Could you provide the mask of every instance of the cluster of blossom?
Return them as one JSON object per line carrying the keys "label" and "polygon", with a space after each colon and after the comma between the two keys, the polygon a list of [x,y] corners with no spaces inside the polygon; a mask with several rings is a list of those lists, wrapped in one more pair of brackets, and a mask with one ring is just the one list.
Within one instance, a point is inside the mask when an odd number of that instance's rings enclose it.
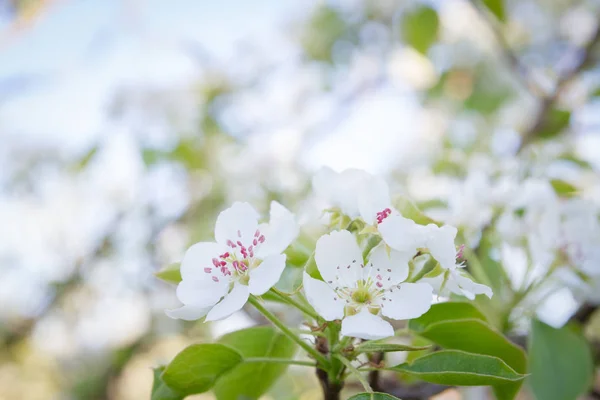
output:
{"label": "cluster of blossom", "polygon": [[538,317],[555,326],[563,325],[581,302],[600,303],[600,205],[594,189],[599,183],[586,180],[582,186],[587,190],[560,194],[560,181],[540,176],[518,179],[515,174],[508,171],[489,172],[481,169],[470,173],[467,179],[461,180],[448,197],[446,212],[440,212],[442,220],[456,225],[475,245],[481,237],[488,235],[495,250],[492,254],[504,267],[514,290],[521,291],[528,288],[536,288],[528,294],[529,304],[525,303],[534,313],[543,307],[544,302],[560,303],[560,311],[553,305],[549,315],[541,315],[538,311]]}
{"label": "cluster of blossom", "polygon": [[[457,229],[451,226],[421,225],[405,217],[393,206],[388,186],[384,180],[359,170],[347,170],[340,173],[324,168],[313,179],[314,192],[330,205],[330,231],[316,241],[314,256],[318,274],[306,270],[303,275],[304,295],[315,311],[327,321],[341,320],[341,335],[366,339],[384,338],[395,334],[392,325],[382,317],[403,320],[419,317],[429,309],[435,297],[452,293],[472,298],[479,293],[492,297],[491,288],[472,281],[457,261],[462,255],[455,245]],[[220,214],[215,225],[215,242],[196,243],[187,251],[181,264],[182,279],[177,288],[177,296],[183,304],[181,308],[166,311],[170,317],[188,320],[204,318],[207,322],[222,319],[241,309],[252,295],[261,296],[271,289],[279,280],[286,265],[285,249],[297,238],[300,229],[293,214],[277,202],[272,202],[269,223],[259,224],[259,215],[249,204],[237,202]],[[436,267],[429,273],[418,274],[416,258],[429,257],[436,261]]]}

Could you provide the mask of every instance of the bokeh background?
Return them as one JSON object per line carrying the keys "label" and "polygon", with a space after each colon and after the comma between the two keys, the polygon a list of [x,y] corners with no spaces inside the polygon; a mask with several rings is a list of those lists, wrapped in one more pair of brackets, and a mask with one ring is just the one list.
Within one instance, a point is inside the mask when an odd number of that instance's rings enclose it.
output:
{"label": "bokeh background", "polygon": [[[485,221],[488,210],[480,206],[481,185],[464,186],[491,165],[513,165],[526,148],[538,146],[539,175],[576,176],[550,164],[557,160],[570,160],[586,167],[583,182],[594,181],[600,164],[600,90],[600,48],[596,49],[600,2],[593,0],[350,0],[324,1],[288,0],[224,1],[172,0],[0,0],[0,400],[93,399],[131,400],[149,398],[153,366],[166,362],[185,345],[264,321],[245,311],[210,326],[167,319],[163,310],[177,305],[173,287],[156,279],[152,273],[180,259],[190,243],[211,238],[215,215],[235,200],[248,201],[264,212],[273,198],[295,211],[306,225],[320,217],[310,190],[310,175],[320,166],[361,168],[393,178],[397,188],[432,210],[441,198],[451,204],[452,213],[437,213],[450,222]],[[312,374],[292,368],[267,396],[272,399],[316,399],[320,397]],[[567,293],[549,308],[549,314],[571,313],[579,304]],[[439,399],[482,398],[450,390]],[[595,196],[600,196],[598,186],[589,185]]]}

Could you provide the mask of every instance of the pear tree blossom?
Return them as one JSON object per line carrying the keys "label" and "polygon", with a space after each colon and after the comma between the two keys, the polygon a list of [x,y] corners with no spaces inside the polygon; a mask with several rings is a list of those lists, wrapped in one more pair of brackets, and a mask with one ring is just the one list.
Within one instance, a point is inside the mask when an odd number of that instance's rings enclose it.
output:
{"label": "pear tree blossom", "polygon": [[362,253],[353,235],[349,231],[341,230],[322,236],[317,242],[315,253],[315,261],[324,281],[316,280],[304,272],[304,287],[308,301],[322,317],[329,321],[342,319],[341,331],[342,335],[366,339],[379,339],[395,335],[391,324],[383,319],[384,316],[392,319],[401,320],[419,317],[429,309],[432,302],[432,287],[426,283],[413,283],[405,282],[409,273],[408,263],[413,255],[392,250],[388,252],[384,245],[377,246],[370,253],[367,260],[363,261]]}
{"label": "pear tree blossom", "polygon": [[168,316],[191,321],[205,316],[207,321],[220,320],[241,309],[247,301],[250,294],[262,295],[278,282],[285,267],[286,256],[282,253],[297,236],[299,228],[293,215],[280,204],[275,201],[271,203],[270,220],[268,224],[259,224],[259,215],[249,203],[237,202],[218,216],[215,227],[215,242],[201,242],[190,247],[186,253],[181,264],[181,273],[182,279],[177,288],[177,297],[184,304],[180,308],[166,311]]}

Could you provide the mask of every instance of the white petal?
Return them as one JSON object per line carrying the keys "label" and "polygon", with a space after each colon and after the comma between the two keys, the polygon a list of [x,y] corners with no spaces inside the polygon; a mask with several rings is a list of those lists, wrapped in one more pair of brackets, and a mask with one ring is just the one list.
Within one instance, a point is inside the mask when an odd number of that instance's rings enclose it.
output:
{"label": "white petal", "polygon": [[211,280],[207,281],[202,281],[187,279],[182,280],[177,287],[176,293],[179,300],[186,305],[193,305],[201,307],[209,307],[214,305],[227,293],[229,286],[229,278],[221,277],[217,283]]}
{"label": "white petal", "polygon": [[490,299],[493,295],[492,289],[485,285],[474,282],[469,278],[463,275],[458,271],[452,271],[451,269],[449,278],[447,283],[452,284],[453,281],[461,290],[463,295],[470,299],[474,299],[475,295],[482,294],[486,295]]}
{"label": "white petal", "polygon": [[321,315],[325,320],[330,321],[343,318],[344,314],[344,301],[340,299],[336,294],[325,282],[313,278],[304,272],[303,281],[304,290],[308,301],[319,315]]}
{"label": "white petal", "polygon": [[335,172],[329,168],[325,167],[319,170],[312,179],[313,188],[317,197],[322,198],[332,206],[340,208],[343,213],[353,218],[359,216],[358,201],[357,195],[360,191],[360,187],[365,180],[371,178],[371,175],[362,170],[354,169],[348,169],[340,173]]}
{"label": "white petal", "polygon": [[266,292],[278,282],[285,267],[286,258],[286,254],[278,254],[266,257],[259,266],[251,270],[249,274],[250,277],[249,282],[249,290],[251,294],[259,296]]}
{"label": "white petal", "polygon": [[361,217],[368,225],[375,225],[377,217],[377,213],[392,207],[391,202],[388,185],[381,177],[372,177],[364,181],[361,189],[358,194],[358,205]]}
{"label": "white petal", "polygon": [[359,247],[354,236],[349,231],[344,230],[340,231],[334,231],[319,238],[316,244],[315,253],[315,260],[319,271],[326,282],[333,286],[348,287],[361,278],[363,261],[361,249]]}
{"label": "white petal", "polygon": [[211,309],[206,318],[206,321],[213,321],[223,319],[241,309],[247,301],[249,296],[249,291],[248,287],[237,282],[234,287],[229,294],[228,294],[216,305]]}
{"label": "white petal", "polygon": [[221,212],[218,217],[215,226],[215,240],[222,245],[226,245],[229,239],[235,243],[239,240],[246,245],[251,244],[255,233],[258,227],[258,223],[259,215],[249,203],[236,202],[229,208]]}
{"label": "white petal", "polygon": [[196,320],[202,318],[207,314],[211,307],[202,307],[189,305],[185,305],[177,309],[165,310],[166,315],[174,319],[180,319],[188,321]]}
{"label": "white petal", "polygon": [[380,287],[385,289],[403,282],[408,277],[409,271],[408,263],[412,257],[412,254],[401,252],[394,250],[389,250],[389,255],[385,244],[383,243],[373,249],[369,255],[368,266],[370,266],[370,275],[375,281],[381,283]]}
{"label": "white petal", "polygon": [[419,247],[423,247],[425,239],[425,227],[417,224],[413,220],[405,218],[398,214],[394,213],[384,219],[382,223],[378,225],[378,229],[385,243],[397,251],[406,252],[414,254]]}
{"label": "white petal", "polygon": [[442,268],[449,269],[453,269],[456,264],[456,249],[454,241],[458,230],[454,227],[449,225],[445,225],[441,227],[437,227],[434,223],[426,226],[428,235],[426,244],[429,249],[431,254],[440,264]]}
{"label": "white petal", "polygon": [[206,268],[214,268],[212,260],[214,258],[218,258],[220,254],[224,254],[225,248],[222,246],[213,242],[201,242],[193,245],[187,250],[182,261],[180,269],[181,275],[183,280],[191,279],[196,280],[211,280],[211,274],[207,274],[204,270]]}
{"label": "white petal", "polygon": [[286,208],[276,201],[272,201],[270,209],[270,219],[269,224],[264,227],[261,226],[261,232],[265,237],[265,242],[259,246],[256,252],[258,258],[264,258],[269,255],[282,253],[298,235],[299,231],[299,226],[296,221],[295,216]]}
{"label": "white petal", "polygon": [[372,314],[364,307],[358,314],[352,316],[346,317],[342,320],[342,327],[341,331],[342,335],[346,336],[359,338],[367,340],[374,340],[389,337],[394,335],[394,330],[391,324],[380,317]]}
{"label": "white petal", "polygon": [[383,301],[382,314],[390,318],[401,320],[416,318],[428,311],[431,306],[433,289],[428,283],[402,283],[399,288],[389,291],[385,293],[386,300]]}

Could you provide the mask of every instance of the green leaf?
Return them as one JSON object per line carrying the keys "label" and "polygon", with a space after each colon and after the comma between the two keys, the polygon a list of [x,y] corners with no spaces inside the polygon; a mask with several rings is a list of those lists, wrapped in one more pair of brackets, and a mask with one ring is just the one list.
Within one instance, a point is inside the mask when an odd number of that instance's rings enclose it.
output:
{"label": "green leaf", "polygon": [[[245,364],[243,362],[218,380],[214,388],[214,392],[218,400],[241,399],[257,399],[266,392],[287,369],[287,365],[272,363],[251,363]],[[226,335],[219,339],[219,343],[227,345],[235,349],[245,358],[255,357],[278,358],[291,359],[296,352],[296,344],[271,326],[261,326],[240,330]]]}
{"label": "green leaf", "polygon": [[409,321],[409,328],[415,332],[419,333],[424,331],[432,324],[445,320],[476,319],[486,322],[486,318],[476,307],[469,303],[461,302],[446,302],[432,305],[429,311],[420,317]]}
{"label": "green leaf", "polygon": [[561,197],[571,197],[577,194],[578,190],[576,187],[565,181],[558,179],[551,179],[550,182],[556,194]]}
{"label": "green leaf", "polygon": [[482,0],[484,5],[495,15],[498,19],[499,20],[504,22],[506,18],[505,9],[503,0]]}
{"label": "green leaf", "polygon": [[591,351],[587,342],[581,335],[575,332],[568,326],[559,329],[555,329],[535,319],[532,323],[532,330],[529,349],[530,364],[529,368],[530,374],[529,383],[535,396],[539,400],[570,400],[575,399],[584,394],[591,386],[594,374],[594,369]]}
{"label": "green leaf", "polygon": [[163,381],[171,388],[180,393],[187,395],[205,392],[211,389],[219,377],[232,369],[242,361],[242,357],[238,352],[231,348],[221,344],[196,344],[188,347],[175,356],[173,360],[166,368],[162,376]]}
{"label": "green leaf", "polygon": [[399,400],[398,398],[388,394],[384,393],[381,393],[375,392],[373,393],[361,393],[348,398],[348,400]]}
{"label": "green leaf", "polygon": [[426,350],[432,346],[414,346],[398,344],[388,343],[384,343],[380,341],[366,341],[355,347],[355,351],[359,353],[386,352],[409,351],[417,351]]}
{"label": "green leaf", "polygon": [[161,378],[161,375],[166,367],[163,366],[153,369],[153,374],[154,378],[151,395],[151,400],[180,400],[184,398],[184,396],[177,393],[167,386]]}
{"label": "green leaf", "polygon": [[502,360],[496,357],[484,355],[468,353],[456,350],[444,350],[421,357],[410,364],[403,364],[390,368],[391,370],[405,373],[416,376],[424,381],[446,385],[471,386],[491,386],[498,387],[518,385],[526,376],[516,372]]}
{"label": "green leaf", "polygon": [[405,42],[421,53],[426,54],[430,46],[437,40],[439,29],[439,19],[436,11],[432,8],[423,6],[405,14],[402,21],[402,36]]}
{"label": "green leaf", "polygon": [[182,279],[180,271],[180,263],[174,263],[161,270],[154,273],[156,277],[166,282],[178,284]]}
{"label": "green leaf", "polygon": [[[527,361],[525,353],[521,348],[510,341],[488,323],[480,312],[472,305],[468,303],[441,303],[432,306],[431,310],[422,316],[409,322],[409,328],[425,338],[445,348],[459,350],[496,357],[502,360],[518,373],[523,375],[526,371]],[[517,385],[494,386],[495,394],[500,399],[513,399],[520,387],[520,381]]]}
{"label": "green leaf", "polygon": [[404,196],[398,196],[393,199],[393,204],[396,209],[405,217],[411,219],[418,224],[424,225],[431,224],[441,225],[440,223],[427,216],[408,198]]}
{"label": "green leaf", "polygon": [[571,111],[554,108],[549,112],[542,130],[540,132],[539,136],[543,138],[548,139],[554,137],[560,133],[569,126],[571,118]]}
{"label": "green leaf", "polygon": [[308,25],[302,36],[301,41],[302,46],[307,56],[312,60],[328,62],[332,62],[332,50],[337,41],[343,38],[347,32],[349,27],[339,11],[334,8],[323,5],[315,10],[309,21]]}

